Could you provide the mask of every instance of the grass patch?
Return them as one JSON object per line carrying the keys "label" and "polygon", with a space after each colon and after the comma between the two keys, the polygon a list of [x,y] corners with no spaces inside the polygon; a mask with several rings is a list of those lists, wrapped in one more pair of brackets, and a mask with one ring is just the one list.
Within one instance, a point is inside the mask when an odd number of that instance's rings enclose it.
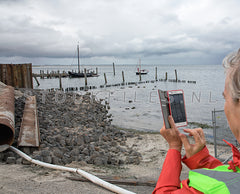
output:
{"label": "grass patch", "polygon": [[114,174],[119,174],[123,172],[125,172],[129,169],[123,166],[108,165],[104,165],[96,166],[94,164],[93,168],[95,169],[99,169],[103,170],[107,173]]}
{"label": "grass patch", "polygon": [[114,125],[115,128],[119,130],[122,130],[127,132],[131,132],[135,134],[158,134],[161,132],[157,131],[150,131],[152,130],[146,131],[142,131],[134,129],[123,128],[118,126],[116,126]]}
{"label": "grass patch", "polygon": [[197,127],[203,128],[204,129],[208,128],[213,129],[213,126],[207,124],[195,122],[188,122],[189,125],[193,125]]}

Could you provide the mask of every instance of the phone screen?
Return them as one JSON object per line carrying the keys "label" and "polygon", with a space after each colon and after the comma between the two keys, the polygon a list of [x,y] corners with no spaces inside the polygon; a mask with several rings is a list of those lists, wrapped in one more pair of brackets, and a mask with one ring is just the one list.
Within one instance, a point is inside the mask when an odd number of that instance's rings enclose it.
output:
{"label": "phone screen", "polygon": [[182,122],[186,122],[186,116],[184,103],[183,94],[172,94],[170,95],[169,96],[170,100],[169,100],[170,102],[171,114],[173,118],[176,123]]}
{"label": "phone screen", "polygon": [[170,113],[172,116],[177,127],[178,126],[185,126],[187,125],[187,121],[185,109],[185,106],[183,92],[182,90],[178,90],[174,91],[168,91],[169,105]]}

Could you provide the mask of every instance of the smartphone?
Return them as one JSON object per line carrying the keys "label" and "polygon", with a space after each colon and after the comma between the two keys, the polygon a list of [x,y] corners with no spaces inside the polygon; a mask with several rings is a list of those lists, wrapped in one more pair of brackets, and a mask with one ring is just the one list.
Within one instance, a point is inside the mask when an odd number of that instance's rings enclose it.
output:
{"label": "smartphone", "polygon": [[184,99],[184,95],[183,90],[174,90],[166,91],[158,90],[162,112],[164,120],[164,123],[166,128],[170,128],[171,127],[168,121],[168,116],[171,115],[173,117],[176,127],[182,127],[187,125],[187,119],[185,105]]}

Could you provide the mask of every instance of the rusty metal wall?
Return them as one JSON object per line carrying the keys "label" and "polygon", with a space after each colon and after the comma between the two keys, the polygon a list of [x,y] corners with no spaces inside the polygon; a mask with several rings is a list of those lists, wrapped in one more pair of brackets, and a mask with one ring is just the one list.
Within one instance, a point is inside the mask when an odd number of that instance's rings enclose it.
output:
{"label": "rusty metal wall", "polygon": [[26,64],[0,64],[0,81],[8,85],[18,88],[33,88],[32,73],[32,64],[30,63]]}
{"label": "rusty metal wall", "polygon": [[6,86],[4,87],[0,87],[0,145],[2,145],[6,144],[10,145],[13,143],[14,139],[14,135],[15,129],[14,131],[15,126],[14,109],[15,109],[14,98],[14,88],[10,86]]}

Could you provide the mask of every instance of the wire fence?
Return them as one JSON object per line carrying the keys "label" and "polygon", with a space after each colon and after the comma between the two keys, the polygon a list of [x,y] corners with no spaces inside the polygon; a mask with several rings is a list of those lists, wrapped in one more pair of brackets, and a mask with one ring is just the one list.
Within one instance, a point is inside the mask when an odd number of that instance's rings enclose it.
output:
{"label": "wire fence", "polygon": [[[214,147],[215,157],[222,160],[227,160],[226,155],[227,153],[230,157],[232,154],[231,149],[229,146],[225,146],[227,147],[223,149],[222,146],[227,144],[222,140],[224,139],[230,143],[231,143],[236,146],[239,147],[239,145],[236,139],[232,133],[230,129],[225,115],[224,110],[215,110],[215,108],[212,112],[212,119],[213,129]],[[221,150],[220,148],[221,145]]]}

